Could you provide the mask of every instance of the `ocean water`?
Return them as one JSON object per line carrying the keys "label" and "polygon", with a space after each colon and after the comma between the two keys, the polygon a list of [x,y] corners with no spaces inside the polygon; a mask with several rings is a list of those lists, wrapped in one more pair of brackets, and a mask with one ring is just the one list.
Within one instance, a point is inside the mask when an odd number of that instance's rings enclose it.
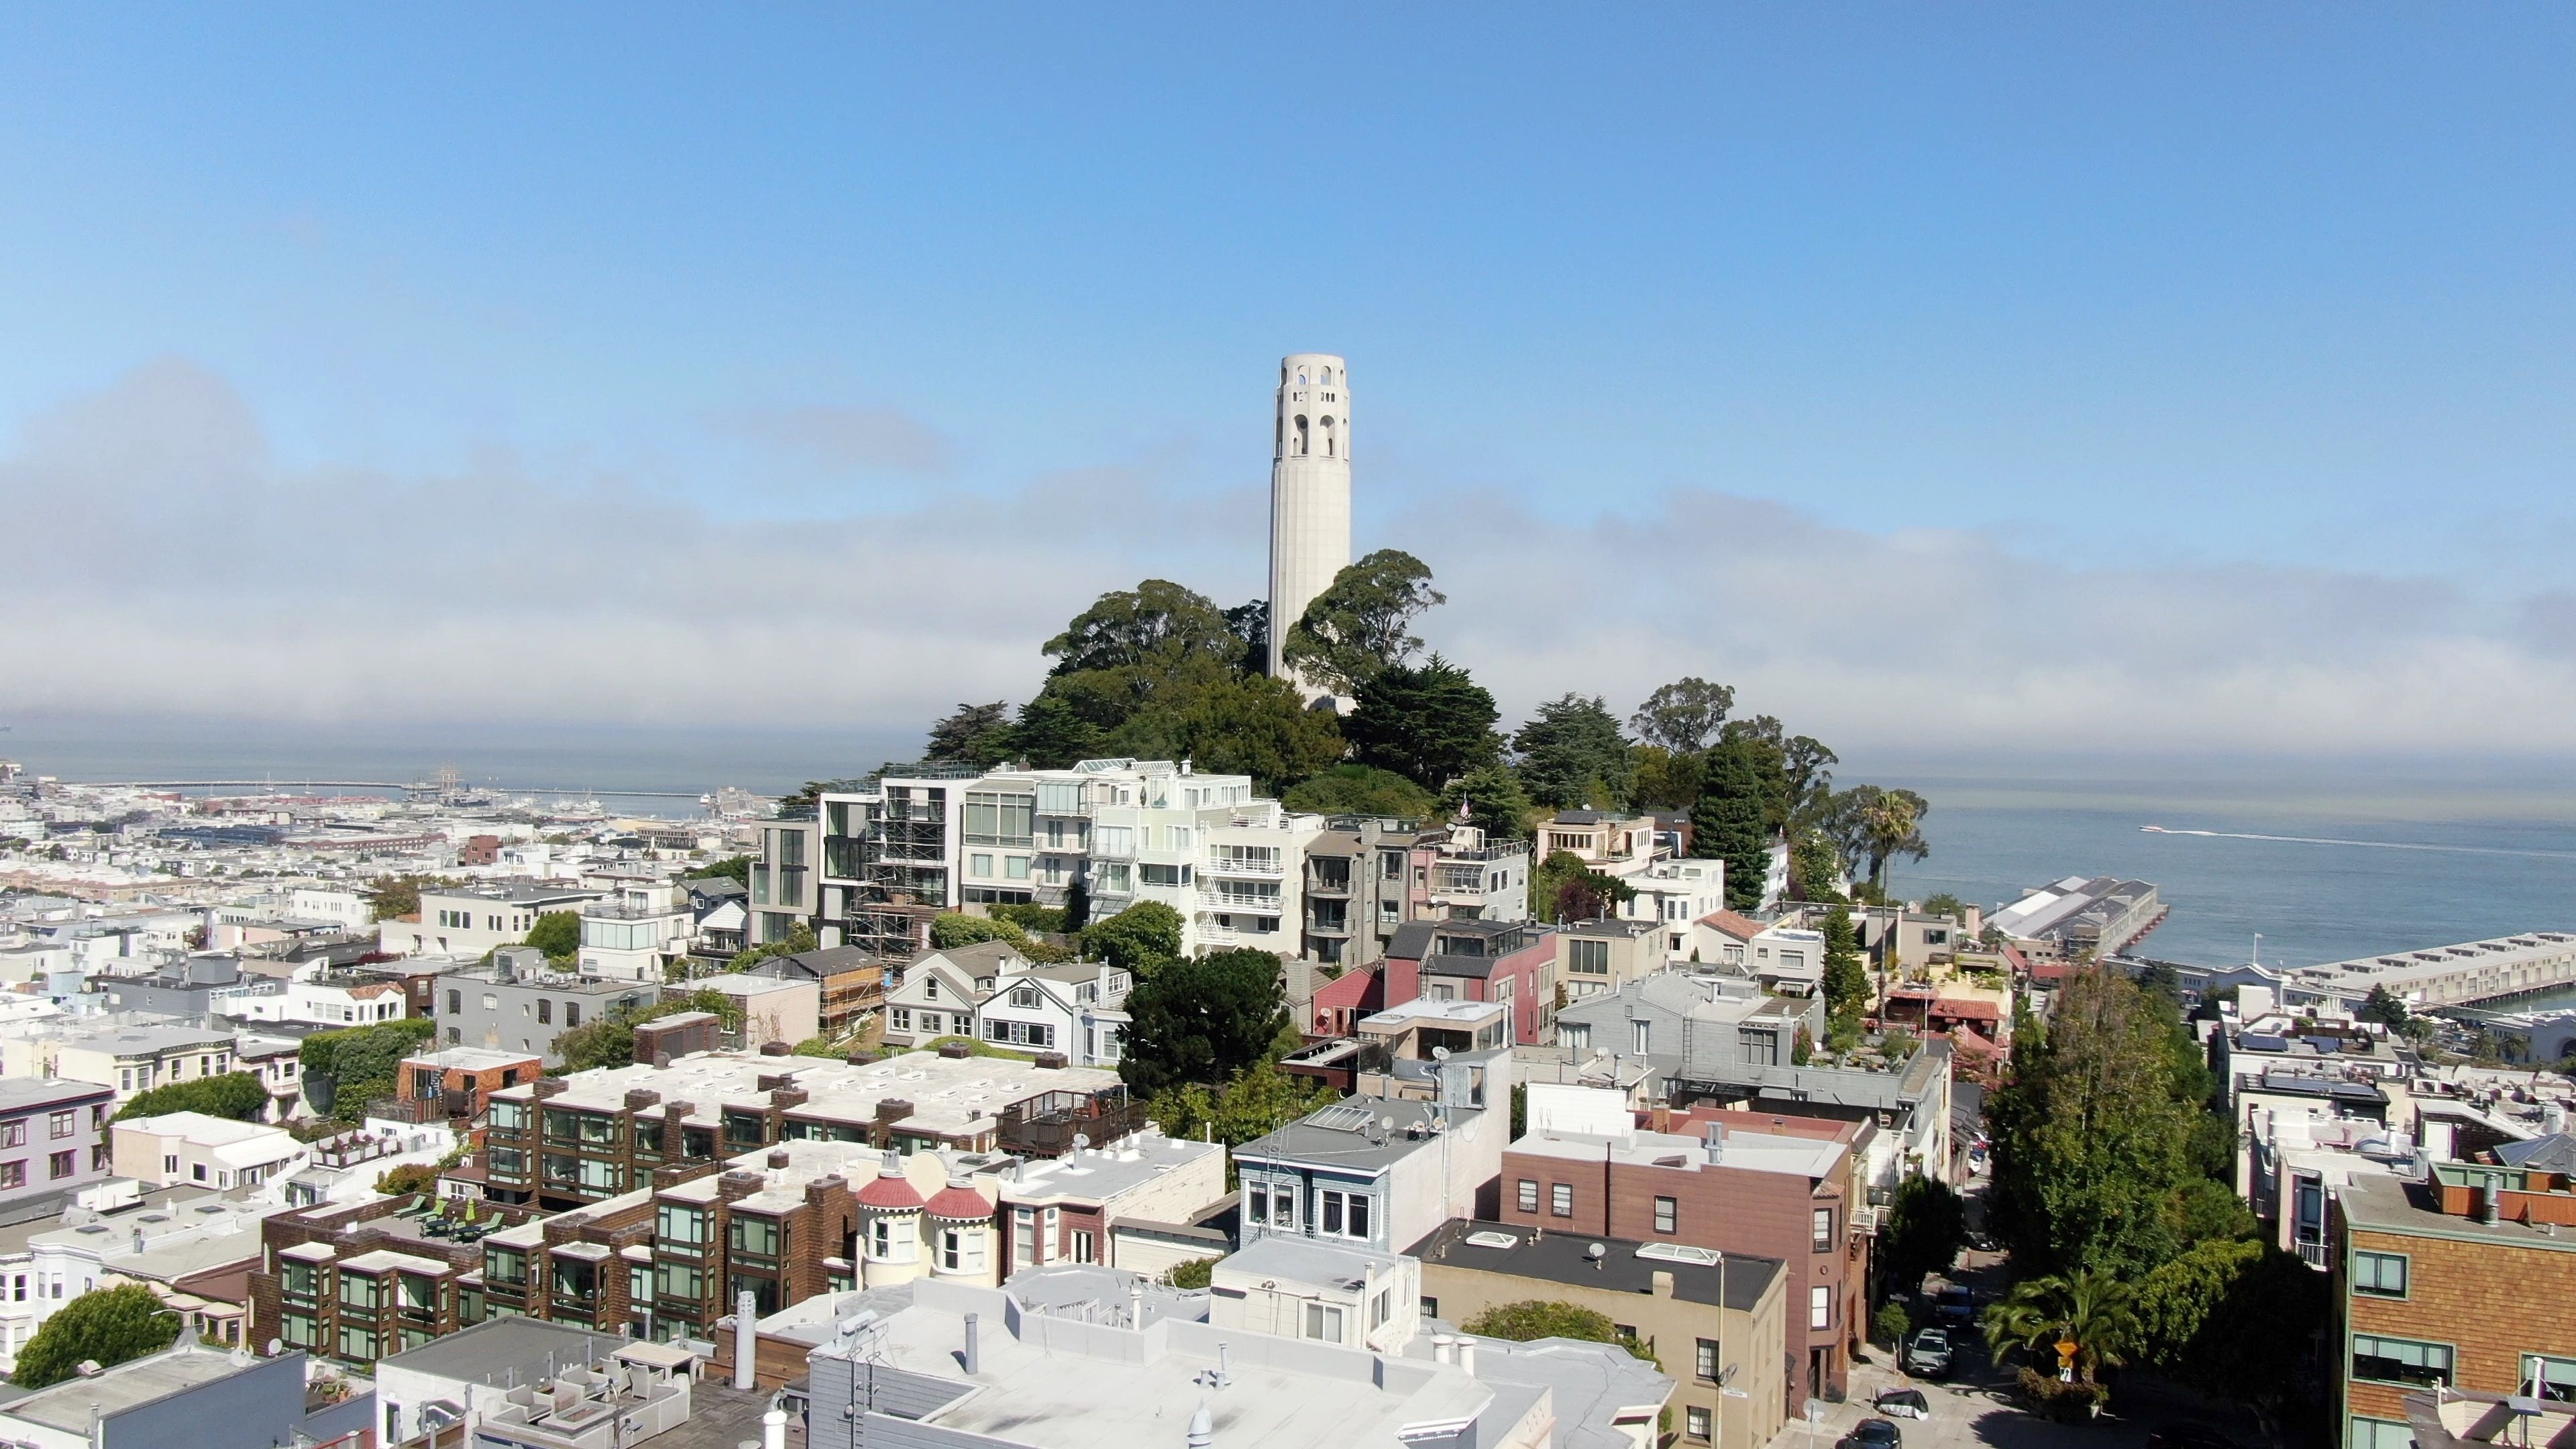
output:
{"label": "ocean water", "polygon": [[2015,899],[2028,887],[2069,875],[2107,874],[2153,881],[2171,914],[2135,950],[2153,957],[2197,964],[2230,964],[2258,957],[2266,964],[2303,965],[2538,929],[2576,930],[2576,817],[2562,796],[2506,792],[2469,784],[2411,789],[2401,794],[2295,788],[2153,789],[2081,781],[2048,789],[1997,789],[1987,782],[1907,781],[1934,804],[1923,829],[1931,855],[1891,868],[1891,886],[1913,899],[1944,890],[1987,907]]}

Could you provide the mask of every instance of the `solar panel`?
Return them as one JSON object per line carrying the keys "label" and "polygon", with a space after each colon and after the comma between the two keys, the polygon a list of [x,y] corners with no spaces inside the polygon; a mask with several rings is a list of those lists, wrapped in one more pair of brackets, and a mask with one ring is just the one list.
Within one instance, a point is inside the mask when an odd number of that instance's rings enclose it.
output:
{"label": "solar panel", "polygon": [[1370,1124],[1375,1116],[1367,1105],[1355,1103],[1344,1103],[1323,1109],[1309,1119],[1310,1125],[1330,1130],[1357,1132]]}

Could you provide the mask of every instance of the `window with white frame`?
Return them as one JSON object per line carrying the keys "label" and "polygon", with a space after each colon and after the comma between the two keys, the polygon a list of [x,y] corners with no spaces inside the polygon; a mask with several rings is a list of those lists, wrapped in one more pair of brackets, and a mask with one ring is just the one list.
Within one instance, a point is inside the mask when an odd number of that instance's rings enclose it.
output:
{"label": "window with white frame", "polygon": [[1343,1343],[1343,1311],[1341,1306],[1311,1302],[1305,1305],[1305,1335],[1307,1339],[1338,1344]]}
{"label": "window with white frame", "polygon": [[1832,1328],[1833,1302],[1831,1285],[1814,1285],[1809,1290],[1808,1322],[1810,1330],[1826,1330]]}

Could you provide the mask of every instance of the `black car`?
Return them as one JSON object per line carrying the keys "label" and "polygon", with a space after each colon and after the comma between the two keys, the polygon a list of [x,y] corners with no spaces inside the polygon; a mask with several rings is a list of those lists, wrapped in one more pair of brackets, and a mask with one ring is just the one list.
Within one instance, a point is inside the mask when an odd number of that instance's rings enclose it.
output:
{"label": "black car", "polygon": [[1892,1421],[1885,1418],[1872,1418],[1863,1421],[1849,1434],[1839,1441],[1836,1449],[1901,1449],[1902,1439],[1900,1428]]}
{"label": "black car", "polygon": [[1951,1286],[1941,1289],[1936,1298],[1934,1308],[1934,1320],[1945,1327],[1964,1328],[1971,1326],[1975,1319],[1974,1297],[1970,1289],[1962,1286]]}
{"label": "black car", "polygon": [[1892,1418],[1929,1419],[1928,1397],[1919,1389],[1890,1389],[1880,1393],[1873,1402],[1873,1406],[1879,1414]]}

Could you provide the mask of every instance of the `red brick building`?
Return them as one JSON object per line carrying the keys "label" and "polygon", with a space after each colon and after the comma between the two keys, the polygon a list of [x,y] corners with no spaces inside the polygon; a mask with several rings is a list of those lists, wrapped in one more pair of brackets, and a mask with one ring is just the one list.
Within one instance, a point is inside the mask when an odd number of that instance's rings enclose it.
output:
{"label": "red brick building", "polygon": [[1769,1117],[1761,1113],[1711,1113],[1696,1135],[1636,1130],[1613,1133],[1541,1129],[1533,1107],[1533,1130],[1504,1151],[1500,1220],[1515,1226],[1693,1246],[1782,1260],[1790,1285],[1784,1370],[1792,1403],[1809,1396],[1839,1399],[1847,1390],[1852,1355],[1866,1329],[1867,1238],[1853,1227],[1854,1209],[1863,1206],[1854,1177],[1857,1124]]}

